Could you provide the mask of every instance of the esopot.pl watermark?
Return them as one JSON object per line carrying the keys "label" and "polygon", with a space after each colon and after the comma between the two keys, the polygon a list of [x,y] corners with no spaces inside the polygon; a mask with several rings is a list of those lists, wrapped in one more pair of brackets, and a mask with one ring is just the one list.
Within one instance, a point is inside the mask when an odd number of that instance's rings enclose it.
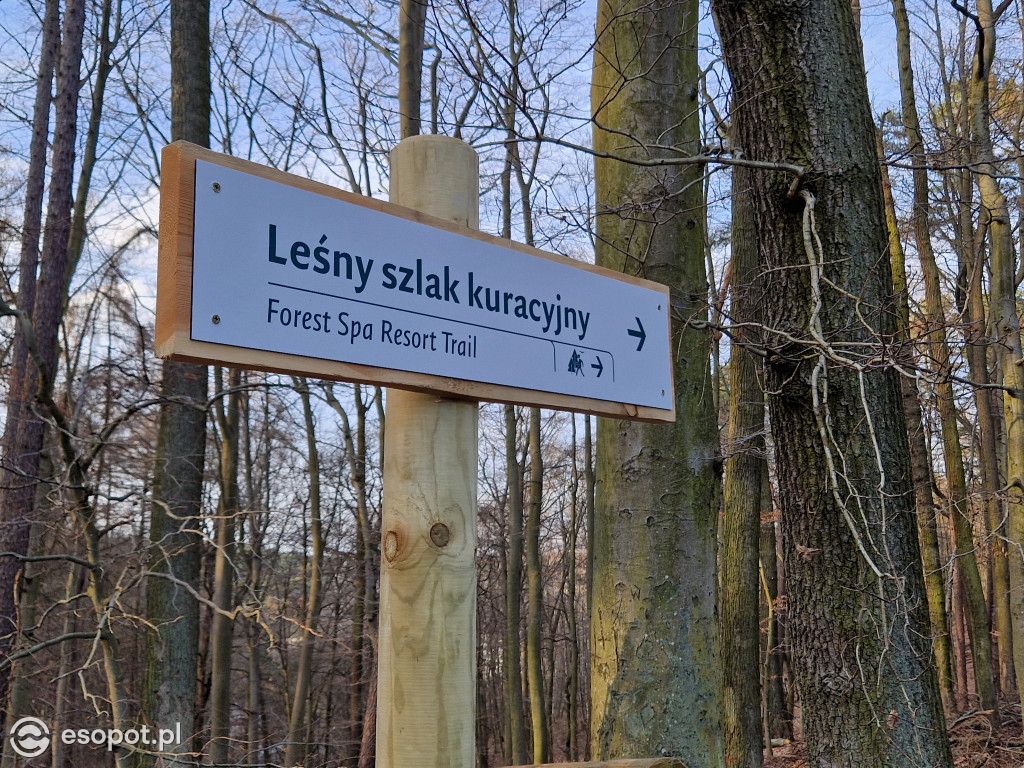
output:
{"label": "esopot.pl watermark", "polygon": [[161,752],[181,744],[182,740],[180,723],[176,723],[174,728],[155,728],[145,725],[129,729],[103,728],[79,728],[51,729],[44,720],[29,716],[21,718],[14,723],[8,736],[9,744],[16,754],[26,758],[37,757],[47,750],[53,741],[58,740],[65,745],[91,745],[95,747],[105,747],[108,752],[122,745]]}

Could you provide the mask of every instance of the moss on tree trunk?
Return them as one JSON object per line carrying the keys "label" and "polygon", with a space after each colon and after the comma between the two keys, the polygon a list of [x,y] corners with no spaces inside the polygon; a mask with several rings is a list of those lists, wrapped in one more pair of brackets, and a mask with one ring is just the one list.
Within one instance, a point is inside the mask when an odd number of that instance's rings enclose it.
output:
{"label": "moss on tree trunk", "polygon": [[[664,283],[672,289],[676,424],[659,426],[603,419],[599,422],[592,615],[592,742],[594,759],[666,755],[678,757],[690,768],[723,766],[720,641],[716,603],[716,534],[718,519],[717,435],[708,362],[710,346],[707,332],[688,326],[687,319],[706,317],[707,288],[704,264],[704,210],[699,169],[692,167],[645,168],[609,158],[596,160],[598,263]],[[699,139],[696,56],[698,3],[599,1],[592,101],[595,123],[594,143],[598,151],[641,158],[675,156],[651,145],[672,145],[693,152]]]}

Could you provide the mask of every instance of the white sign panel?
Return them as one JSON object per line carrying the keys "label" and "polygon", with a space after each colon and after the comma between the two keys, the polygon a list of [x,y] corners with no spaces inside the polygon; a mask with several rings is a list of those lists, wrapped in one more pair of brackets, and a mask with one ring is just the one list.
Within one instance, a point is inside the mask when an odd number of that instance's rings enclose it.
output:
{"label": "white sign panel", "polygon": [[194,236],[190,338],[194,340],[665,409],[673,408],[667,292],[583,268],[556,257],[546,258],[337,199],[198,159],[195,172]]}

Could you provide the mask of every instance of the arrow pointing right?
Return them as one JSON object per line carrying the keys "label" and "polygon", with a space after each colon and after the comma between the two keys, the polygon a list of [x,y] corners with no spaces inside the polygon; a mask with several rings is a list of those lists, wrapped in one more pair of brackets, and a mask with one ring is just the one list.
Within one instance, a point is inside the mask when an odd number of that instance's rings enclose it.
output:
{"label": "arrow pointing right", "polygon": [[641,322],[639,317],[635,317],[635,319],[639,330],[627,329],[627,333],[631,336],[638,338],[639,342],[636,351],[641,351],[644,345],[646,338],[646,333]]}
{"label": "arrow pointing right", "polygon": [[603,364],[599,356],[597,358],[597,363],[593,363],[591,367],[597,370],[597,376],[599,379],[603,371]]}

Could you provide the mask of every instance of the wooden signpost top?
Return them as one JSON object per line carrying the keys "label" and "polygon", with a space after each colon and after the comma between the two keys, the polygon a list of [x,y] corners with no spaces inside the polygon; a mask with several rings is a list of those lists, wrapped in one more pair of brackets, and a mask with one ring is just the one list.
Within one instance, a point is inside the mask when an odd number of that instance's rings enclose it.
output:
{"label": "wooden signpost top", "polygon": [[163,148],[162,163],[156,350],[160,357],[383,385],[453,397],[521,404],[655,422],[675,420],[669,335],[669,294],[664,286],[503,240],[390,203],[365,197],[178,141]]}

